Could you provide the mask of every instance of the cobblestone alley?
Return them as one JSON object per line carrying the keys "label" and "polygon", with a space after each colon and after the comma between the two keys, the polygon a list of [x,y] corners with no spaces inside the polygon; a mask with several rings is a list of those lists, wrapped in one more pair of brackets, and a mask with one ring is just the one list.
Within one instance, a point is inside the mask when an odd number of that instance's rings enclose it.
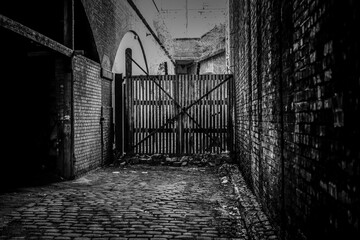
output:
{"label": "cobblestone alley", "polygon": [[[1,211],[1,222],[0,239],[171,239],[175,238],[198,239],[264,239],[264,235],[274,240],[272,230],[266,221],[257,223],[250,229],[249,218],[245,222],[244,207],[240,213],[239,208],[235,203],[236,197],[230,175],[223,168],[218,171],[208,167],[178,167],[136,165],[123,168],[108,168],[92,172],[76,180],[52,184],[48,186],[24,188],[14,192],[0,195]],[[250,199],[246,200],[250,193],[243,185],[239,187],[243,189],[240,195],[250,208],[254,209],[255,204]],[[253,211],[253,215],[262,216],[261,210]]]}
{"label": "cobblestone alley", "polygon": [[173,0],[17,0],[0,2],[0,77],[2,93],[1,110],[4,119],[1,133],[3,158],[0,162],[0,239],[203,239],[356,240],[360,239],[360,53],[360,1],[291,0]]}

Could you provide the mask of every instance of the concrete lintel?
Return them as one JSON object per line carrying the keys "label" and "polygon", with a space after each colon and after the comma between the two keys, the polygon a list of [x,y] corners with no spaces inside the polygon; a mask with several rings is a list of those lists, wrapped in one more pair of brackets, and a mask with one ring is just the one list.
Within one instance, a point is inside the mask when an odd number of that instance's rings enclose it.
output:
{"label": "concrete lintel", "polygon": [[62,54],[66,56],[71,57],[73,53],[73,50],[47,37],[40,33],[25,26],[20,23],[0,14],[0,26],[24,37],[34,41],[42,45]]}

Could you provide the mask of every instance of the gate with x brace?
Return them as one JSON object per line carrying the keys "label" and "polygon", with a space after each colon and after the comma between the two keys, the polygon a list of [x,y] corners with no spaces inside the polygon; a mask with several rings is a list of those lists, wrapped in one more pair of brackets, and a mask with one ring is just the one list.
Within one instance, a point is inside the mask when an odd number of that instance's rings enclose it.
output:
{"label": "gate with x brace", "polygon": [[132,154],[157,154],[182,155],[206,153],[219,153],[225,151],[231,151],[232,141],[232,86],[233,76],[227,74],[205,75],[149,75],[143,70],[146,75],[127,77],[123,79],[122,90],[124,96],[123,109],[123,125],[125,152]]}

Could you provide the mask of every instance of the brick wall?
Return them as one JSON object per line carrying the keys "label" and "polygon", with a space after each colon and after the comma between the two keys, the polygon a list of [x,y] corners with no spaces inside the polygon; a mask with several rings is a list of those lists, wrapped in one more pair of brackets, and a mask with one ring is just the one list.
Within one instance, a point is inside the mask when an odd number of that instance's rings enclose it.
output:
{"label": "brick wall", "polygon": [[74,101],[73,105],[74,117],[74,169],[75,177],[97,167],[102,164],[101,127],[100,123],[102,100],[102,81],[100,77],[100,65],[81,56],[75,56],[73,60],[73,97]]}
{"label": "brick wall", "polygon": [[111,100],[112,102],[112,92],[111,88],[112,80],[102,79],[102,114],[103,118],[102,125],[103,129],[102,130],[102,134],[103,138],[102,142],[103,156],[103,163],[107,163],[111,161],[112,159],[112,145],[114,141],[113,128],[112,124],[114,123],[112,122],[113,116],[113,110]]}
{"label": "brick wall", "polygon": [[359,137],[359,96],[360,90],[359,75],[359,37],[354,34],[359,27],[359,3],[352,1],[292,1],[229,0],[229,40],[228,45],[230,62],[229,66],[235,77],[235,130],[237,159],[245,177],[270,217],[274,220],[280,232],[281,226],[287,239],[352,238],[351,234],[359,234],[359,149],[355,143]]}

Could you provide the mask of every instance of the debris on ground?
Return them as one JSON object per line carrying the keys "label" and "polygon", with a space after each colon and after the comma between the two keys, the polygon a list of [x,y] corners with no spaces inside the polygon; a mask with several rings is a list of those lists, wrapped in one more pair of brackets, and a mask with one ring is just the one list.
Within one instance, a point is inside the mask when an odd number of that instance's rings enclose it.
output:
{"label": "debris on ground", "polygon": [[112,166],[120,167],[124,167],[128,165],[144,164],[153,166],[162,165],[166,166],[183,167],[190,166],[203,167],[207,166],[212,167],[218,167],[224,164],[228,164],[232,163],[230,152],[226,151],[221,153],[209,153],[189,155],[179,156],[172,156],[164,154],[160,154],[146,155],[135,154],[121,155],[122,156],[117,155],[117,157]]}

